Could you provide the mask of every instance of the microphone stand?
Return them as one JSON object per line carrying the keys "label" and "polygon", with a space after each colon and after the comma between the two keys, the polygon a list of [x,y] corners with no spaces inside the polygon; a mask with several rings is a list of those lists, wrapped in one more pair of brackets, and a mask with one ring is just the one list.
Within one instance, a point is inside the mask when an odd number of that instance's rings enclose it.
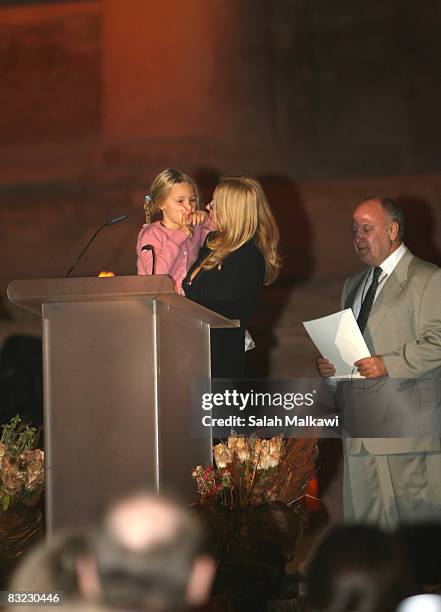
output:
{"label": "microphone stand", "polygon": [[94,240],[100,231],[105,227],[124,220],[127,219],[127,215],[123,215],[102,224],[95,232],[84,248],[82,250],[73,264],[69,269],[65,275],[65,278],[69,277],[72,272],[75,268],[83,255]]}
{"label": "microphone stand", "polygon": [[150,251],[152,254],[152,275],[155,275],[156,259],[155,249],[154,249],[153,245],[149,244],[145,245],[141,248],[141,252]]}

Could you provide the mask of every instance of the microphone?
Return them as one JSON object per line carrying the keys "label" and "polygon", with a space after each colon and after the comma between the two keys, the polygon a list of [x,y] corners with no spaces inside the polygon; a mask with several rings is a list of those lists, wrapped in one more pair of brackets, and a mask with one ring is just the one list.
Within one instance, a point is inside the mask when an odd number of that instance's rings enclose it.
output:
{"label": "microphone", "polygon": [[112,221],[107,222],[107,226],[108,225],[114,224],[127,219],[128,217],[128,215],[123,215],[121,216],[120,216],[111,220]]}
{"label": "microphone", "polygon": [[149,251],[152,253],[152,275],[155,275],[156,259],[155,249],[153,245],[149,244],[145,244],[141,249],[142,252]]}
{"label": "microphone", "polygon": [[77,258],[73,264],[69,269],[65,275],[65,278],[69,277],[72,272],[75,268],[83,255],[90,245],[94,240],[97,235],[104,227],[112,225],[119,222],[127,219],[129,215],[123,215],[118,217],[104,223],[97,229],[91,238],[83,249],[80,253]]}

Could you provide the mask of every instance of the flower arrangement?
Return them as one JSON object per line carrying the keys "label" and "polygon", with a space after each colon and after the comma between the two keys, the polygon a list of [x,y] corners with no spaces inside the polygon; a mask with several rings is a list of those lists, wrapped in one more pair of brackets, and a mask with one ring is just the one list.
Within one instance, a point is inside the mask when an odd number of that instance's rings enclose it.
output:
{"label": "flower arrangement", "polygon": [[222,505],[232,510],[237,510],[258,506],[270,502],[281,502],[289,506],[299,501],[303,494],[308,482],[314,471],[317,454],[316,439],[312,437],[284,439],[280,436],[269,439],[261,439],[253,436],[249,438],[230,436],[227,441],[217,444],[213,449],[215,466],[195,466],[192,475],[196,482],[201,504],[209,506]]}
{"label": "flower arrangement", "polygon": [[29,506],[37,503],[44,489],[44,453],[37,446],[41,430],[21,424],[20,416],[16,415],[10,422],[2,427],[2,435],[0,439],[0,511],[6,512],[10,506],[18,500]]}

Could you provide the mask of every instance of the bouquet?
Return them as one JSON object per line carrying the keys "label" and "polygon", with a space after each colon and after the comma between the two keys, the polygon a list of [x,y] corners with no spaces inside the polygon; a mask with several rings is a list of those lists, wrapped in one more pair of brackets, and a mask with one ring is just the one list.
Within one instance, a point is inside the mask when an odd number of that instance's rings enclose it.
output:
{"label": "bouquet", "polygon": [[16,415],[10,422],[2,427],[2,434],[0,440],[0,511],[6,512],[11,504],[20,501],[27,505],[33,505],[37,503],[44,489],[44,452],[37,446],[41,430],[21,424],[20,416]]}
{"label": "bouquet", "polygon": [[289,506],[294,504],[301,498],[309,480],[314,472],[317,455],[316,439],[312,437],[283,439],[280,435],[270,439],[250,438],[230,436],[227,441],[217,444],[213,449],[215,466],[196,466],[191,474],[196,481],[201,505],[224,505],[233,511],[262,505],[271,502],[281,502]]}

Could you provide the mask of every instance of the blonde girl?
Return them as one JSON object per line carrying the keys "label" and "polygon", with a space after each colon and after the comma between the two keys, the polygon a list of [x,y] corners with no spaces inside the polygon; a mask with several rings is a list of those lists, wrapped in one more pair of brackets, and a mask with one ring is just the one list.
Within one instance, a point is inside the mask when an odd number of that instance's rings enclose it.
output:
{"label": "blonde girl", "polygon": [[153,182],[149,193],[145,197],[145,206],[146,222],[141,229],[138,236],[136,249],[137,255],[137,269],[138,275],[147,275],[153,273],[153,260],[155,260],[155,274],[169,274],[175,282],[176,291],[182,294],[182,282],[189,268],[197,256],[200,248],[210,230],[210,219],[207,213],[199,209],[199,197],[196,183],[187,175],[176,169],[166,169],[159,174]]}

